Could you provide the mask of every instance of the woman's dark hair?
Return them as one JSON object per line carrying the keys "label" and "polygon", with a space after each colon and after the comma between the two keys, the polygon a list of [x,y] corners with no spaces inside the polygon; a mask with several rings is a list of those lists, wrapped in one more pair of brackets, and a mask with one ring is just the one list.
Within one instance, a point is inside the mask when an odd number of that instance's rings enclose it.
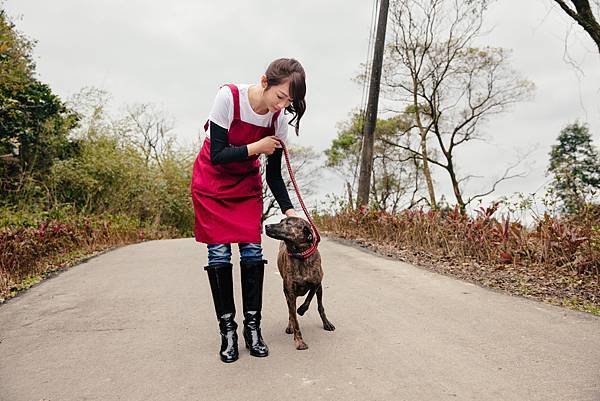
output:
{"label": "woman's dark hair", "polygon": [[306,109],[305,98],[306,89],[305,80],[305,73],[303,68],[299,62],[292,58],[279,58],[270,63],[265,73],[267,80],[267,91],[271,86],[278,85],[289,79],[289,94],[292,100],[291,104],[285,110],[295,115],[289,123],[295,128],[296,135],[299,135],[299,127],[300,121]]}

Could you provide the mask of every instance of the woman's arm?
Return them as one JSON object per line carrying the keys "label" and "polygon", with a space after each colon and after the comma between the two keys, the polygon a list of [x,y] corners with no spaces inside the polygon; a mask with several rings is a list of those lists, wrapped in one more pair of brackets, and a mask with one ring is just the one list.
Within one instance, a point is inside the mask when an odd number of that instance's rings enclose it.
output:
{"label": "woman's arm", "polygon": [[290,200],[289,195],[281,174],[281,161],[283,150],[282,148],[276,148],[274,152],[267,157],[266,176],[266,180],[269,187],[276,200],[279,205],[282,212],[288,216],[296,216],[293,206]]}
{"label": "woman's arm", "polygon": [[210,158],[212,164],[220,164],[246,160],[248,156],[248,149],[246,145],[242,146],[232,146],[229,144],[227,135],[228,130],[211,121],[210,122]]}

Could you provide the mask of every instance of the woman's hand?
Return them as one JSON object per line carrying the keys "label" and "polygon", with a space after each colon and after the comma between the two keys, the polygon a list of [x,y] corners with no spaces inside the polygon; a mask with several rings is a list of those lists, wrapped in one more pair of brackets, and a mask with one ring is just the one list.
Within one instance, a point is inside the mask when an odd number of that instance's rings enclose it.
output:
{"label": "woman's hand", "polygon": [[301,217],[297,215],[294,209],[289,209],[284,212],[284,213],[286,216],[287,217]]}
{"label": "woman's hand", "polygon": [[248,145],[247,144],[248,152],[248,156],[252,156],[263,153],[261,154],[271,155],[275,150],[279,143],[275,136],[268,136]]}

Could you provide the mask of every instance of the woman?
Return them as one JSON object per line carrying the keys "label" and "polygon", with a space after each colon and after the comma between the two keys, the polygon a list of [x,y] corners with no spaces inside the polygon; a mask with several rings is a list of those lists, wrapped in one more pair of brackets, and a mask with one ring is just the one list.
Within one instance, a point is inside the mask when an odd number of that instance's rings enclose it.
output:
{"label": "woman", "polygon": [[261,247],[262,183],[259,158],[260,153],[267,155],[266,180],[282,211],[287,216],[296,216],[281,174],[281,162],[282,150],[277,138],[286,142],[288,124],[293,126],[298,136],[300,121],[305,111],[305,73],[298,60],[282,58],[273,61],[256,85],[224,85],[219,91],[204,129],[210,131],[194,164],[191,189],[195,213],[195,237],[198,242],[206,243],[208,248],[208,263],[206,267],[222,340],[220,355],[222,362],[232,362],[238,359],[238,351],[233,292],[231,254],[231,243],[238,243],[240,254],[240,267],[244,316],[244,341],[252,356],[263,357],[268,356],[268,348],[261,335],[260,329],[264,267],[267,261],[263,260]]}

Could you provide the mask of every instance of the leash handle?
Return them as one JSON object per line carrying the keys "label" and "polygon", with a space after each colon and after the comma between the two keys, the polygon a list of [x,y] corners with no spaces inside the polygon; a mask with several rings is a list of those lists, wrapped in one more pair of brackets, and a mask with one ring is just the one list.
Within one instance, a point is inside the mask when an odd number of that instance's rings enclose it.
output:
{"label": "leash handle", "polygon": [[297,255],[303,258],[306,258],[312,255],[317,249],[318,244],[320,241],[320,236],[316,227],[306,208],[299,191],[291,166],[290,162],[289,155],[287,148],[285,144],[281,139],[276,137],[275,139],[279,142],[283,149],[286,161],[287,168],[298,199],[307,218],[310,224],[313,231],[313,243],[310,248]]}

